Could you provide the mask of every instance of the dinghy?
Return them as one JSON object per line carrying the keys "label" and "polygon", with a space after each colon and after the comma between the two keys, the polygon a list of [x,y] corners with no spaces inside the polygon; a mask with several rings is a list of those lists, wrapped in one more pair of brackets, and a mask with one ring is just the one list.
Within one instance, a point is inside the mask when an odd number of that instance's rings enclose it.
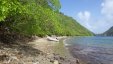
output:
{"label": "dinghy", "polygon": [[57,42],[60,41],[56,38],[51,37],[47,36],[47,39],[51,41],[55,41]]}

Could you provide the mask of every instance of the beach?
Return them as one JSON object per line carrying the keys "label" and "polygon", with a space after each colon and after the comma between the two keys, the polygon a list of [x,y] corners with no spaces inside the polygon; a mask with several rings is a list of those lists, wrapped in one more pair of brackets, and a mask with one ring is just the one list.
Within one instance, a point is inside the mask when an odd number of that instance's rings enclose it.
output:
{"label": "beach", "polygon": [[39,37],[34,40],[26,43],[22,42],[13,43],[9,45],[2,43],[0,43],[0,63],[3,64],[76,64],[77,62],[76,63],[76,58],[73,58],[70,54],[68,50],[64,45],[63,40],[67,38],[63,37],[59,37],[57,38],[61,41],[57,42],[53,41],[48,41],[46,37],[42,38]]}

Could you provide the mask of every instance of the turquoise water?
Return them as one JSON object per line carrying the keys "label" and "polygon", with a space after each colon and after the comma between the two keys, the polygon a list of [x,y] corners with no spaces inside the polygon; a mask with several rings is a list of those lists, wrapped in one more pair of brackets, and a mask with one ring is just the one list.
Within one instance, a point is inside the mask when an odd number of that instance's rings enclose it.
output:
{"label": "turquoise water", "polygon": [[68,44],[67,47],[68,47],[70,51],[73,56],[80,59],[88,64],[113,64],[113,37],[73,37],[71,38],[70,38],[66,40],[66,44]]}

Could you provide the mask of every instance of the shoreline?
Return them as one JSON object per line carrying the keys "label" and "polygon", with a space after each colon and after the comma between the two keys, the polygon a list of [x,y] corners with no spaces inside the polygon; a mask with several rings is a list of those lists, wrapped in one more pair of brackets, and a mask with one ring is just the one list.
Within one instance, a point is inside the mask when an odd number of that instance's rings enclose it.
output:
{"label": "shoreline", "polygon": [[[76,60],[76,64],[87,64],[87,62],[83,61],[80,59],[74,56],[73,55],[73,54],[70,48],[70,44],[67,44],[66,40],[70,39],[72,37],[68,37],[64,39],[63,42],[63,43],[65,47],[65,49],[67,49],[69,54],[70,54],[71,57],[76,59],[75,62]],[[78,36],[77,35],[77,37],[78,37]]]}
{"label": "shoreline", "polygon": [[[61,58],[62,56],[65,60],[60,62],[63,62],[60,64],[81,64],[76,62],[79,60],[77,59],[72,56],[67,48],[66,46],[65,48],[65,40],[68,40],[66,39],[70,37],[64,37],[66,38],[61,38],[59,42],[60,43],[55,44],[56,46],[55,47],[57,48],[54,48],[58,50],[54,50],[58,52],[54,52],[60,55]],[[60,53],[59,54],[59,52],[60,52]],[[60,61],[60,60],[59,59],[59,61]]]}
{"label": "shoreline", "polygon": [[20,64],[18,63],[25,64],[77,64],[76,61],[77,60],[70,55],[69,51],[67,51],[66,46],[65,48],[64,42],[67,38],[68,37],[63,38],[65,37],[57,37],[61,40],[59,42],[49,41],[48,42],[47,38],[38,38],[31,42],[27,42],[27,43],[20,42],[13,44],[8,45],[1,43],[0,44],[0,63],[2,64],[6,63],[7,64]]}
{"label": "shoreline", "polygon": [[73,56],[71,52],[68,47],[70,45],[66,43],[66,40],[70,39],[72,37],[66,37],[63,41],[64,46],[66,50],[67,50],[69,55],[70,55],[70,57],[75,59],[76,64],[83,64],[83,62],[81,61],[79,61],[81,60]]}

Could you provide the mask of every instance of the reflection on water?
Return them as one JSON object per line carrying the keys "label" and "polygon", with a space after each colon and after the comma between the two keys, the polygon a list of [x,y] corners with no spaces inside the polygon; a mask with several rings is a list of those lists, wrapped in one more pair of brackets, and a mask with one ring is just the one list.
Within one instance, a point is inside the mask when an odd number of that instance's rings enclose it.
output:
{"label": "reflection on water", "polygon": [[78,58],[85,62],[87,62],[89,64],[113,64],[113,37],[73,37],[75,38],[71,38],[67,40],[66,39],[66,44],[71,44],[66,47],[68,47],[70,51],[73,56]]}

